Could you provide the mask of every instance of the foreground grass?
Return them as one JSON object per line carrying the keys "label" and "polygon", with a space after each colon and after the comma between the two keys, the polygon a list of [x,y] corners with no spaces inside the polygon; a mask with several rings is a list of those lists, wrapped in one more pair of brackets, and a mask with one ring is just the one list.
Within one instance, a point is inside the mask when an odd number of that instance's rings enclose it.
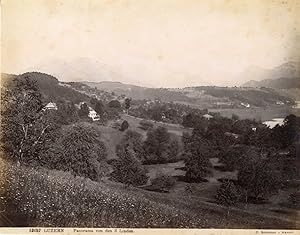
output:
{"label": "foreground grass", "polygon": [[141,227],[146,228],[165,227],[182,228],[186,227],[193,228],[287,228],[295,228],[295,224],[273,219],[268,219],[230,211],[230,217],[224,208],[215,208],[192,199],[171,196],[167,194],[162,194],[144,191],[140,189],[132,188],[126,189],[120,184],[97,182],[78,177],[74,178],[71,174],[57,171],[49,171],[45,169],[35,169],[27,167],[18,167],[0,159],[0,195],[6,204],[2,206],[2,216],[7,218],[16,226],[52,226],[75,227]]}

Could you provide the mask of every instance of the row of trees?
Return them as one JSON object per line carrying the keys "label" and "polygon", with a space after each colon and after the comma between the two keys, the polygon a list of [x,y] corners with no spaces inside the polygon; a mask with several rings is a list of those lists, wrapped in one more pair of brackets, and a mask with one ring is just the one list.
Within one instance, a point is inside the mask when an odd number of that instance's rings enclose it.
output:
{"label": "row of trees", "polygon": [[[260,198],[267,198],[274,193],[281,187],[284,180],[291,180],[299,178],[299,171],[295,168],[299,167],[299,160],[296,156],[297,141],[299,138],[300,118],[293,115],[287,116],[282,126],[276,126],[273,130],[253,120],[240,120],[235,115],[232,119],[219,117],[215,117],[208,121],[199,116],[192,115],[195,120],[195,125],[192,134],[184,133],[182,140],[184,146],[185,160],[186,180],[190,182],[201,182],[203,178],[211,174],[212,166],[209,159],[216,156],[224,166],[222,170],[231,171],[238,170],[238,179],[234,181],[225,182],[218,192],[217,196],[217,200],[226,204],[226,200],[240,200],[247,202],[249,198],[256,200]],[[233,133],[235,134],[226,136],[225,133]],[[235,197],[238,193],[239,197]]]}

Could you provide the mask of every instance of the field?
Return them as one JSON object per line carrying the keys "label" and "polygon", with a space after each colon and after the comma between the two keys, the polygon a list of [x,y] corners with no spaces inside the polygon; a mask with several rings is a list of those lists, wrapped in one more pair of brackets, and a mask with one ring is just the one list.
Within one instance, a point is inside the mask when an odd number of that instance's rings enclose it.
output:
{"label": "field", "polygon": [[[181,135],[182,137],[183,132],[187,132],[191,133],[192,131],[192,129],[186,128],[178,124],[172,124],[161,122],[159,122],[151,120],[146,120],[152,123],[154,128],[161,126],[167,128],[169,132],[180,137]],[[146,132],[139,128],[139,122],[145,119],[135,117],[128,115],[124,114],[120,117],[122,117],[122,119],[127,120],[129,124],[129,129],[132,129],[139,132],[144,136],[146,136]]]}
{"label": "field", "polygon": [[[1,160],[0,174],[1,178],[2,198],[8,201],[9,209],[2,210],[0,223],[9,222],[11,226],[15,225],[24,226],[54,226],[59,222],[60,226],[69,227],[158,227],[163,228],[167,227],[212,228],[287,228],[299,228],[295,221],[252,213],[242,210],[227,208],[201,200],[196,197],[150,192],[135,188],[125,188],[120,184],[112,182],[96,182],[79,177],[74,177],[68,173],[43,169],[36,169],[16,166]],[[23,220],[30,213],[30,220]],[[34,216],[31,211],[35,211]]]}
{"label": "field", "polygon": [[[220,179],[233,179],[233,180],[237,178],[237,171],[230,172],[228,171],[221,171],[214,168],[211,176],[205,178],[209,181],[201,183],[187,183],[180,180],[177,181],[174,187],[170,190],[169,194],[175,197],[184,197],[193,198],[203,202],[204,203],[210,203],[208,205],[219,206],[215,204],[214,197],[218,188],[221,184]],[[261,204],[257,204],[249,203],[247,205],[242,203],[238,203],[235,207],[236,209],[244,211],[245,210],[249,213],[258,214],[271,217],[277,217],[285,219],[288,219],[292,221],[298,218],[299,214],[298,215],[299,211],[295,210],[285,207],[283,202],[287,200],[289,193],[293,192],[293,188],[288,190],[280,190],[277,194],[273,195],[269,202]],[[186,173],[182,170],[180,168],[184,167],[184,161],[180,161],[175,163],[161,164],[151,165],[147,166],[148,168],[150,179],[153,178],[160,173],[175,177],[182,176]],[[214,166],[220,165],[217,158],[209,159]]]}

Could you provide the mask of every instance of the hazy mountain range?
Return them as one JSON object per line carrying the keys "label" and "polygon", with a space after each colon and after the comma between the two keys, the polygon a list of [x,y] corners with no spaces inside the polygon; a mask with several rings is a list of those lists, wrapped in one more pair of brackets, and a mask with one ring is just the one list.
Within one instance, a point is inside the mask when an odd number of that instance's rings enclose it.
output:
{"label": "hazy mountain range", "polygon": [[[27,70],[28,71],[38,71],[53,75],[63,81],[73,81],[80,82],[84,81],[93,82],[101,82],[105,81],[128,83],[144,87],[154,87],[151,82],[155,81],[155,73],[152,74],[154,80],[153,81],[143,77],[143,70],[139,76],[139,71],[133,74],[130,73],[128,68],[120,66],[112,66],[104,63],[98,60],[82,57],[84,58],[77,58],[68,62],[60,59],[52,59],[42,62],[38,65]],[[299,77],[300,71],[300,62],[291,61],[271,69],[267,69],[259,67],[250,67],[240,74],[233,77],[231,81],[225,82],[231,86],[248,86],[255,87],[261,85],[255,81],[270,79],[287,78],[292,79]],[[193,86],[212,86],[217,84],[213,84],[209,77],[203,77],[189,74],[188,71],[184,73],[172,71],[165,71],[167,75],[167,79],[172,78],[173,83],[169,84],[180,84],[180,87]],[[151,73],[151,68],[146,67],[146,70]]]}
{"label": "hazy mountain range", "polygon": [[256,67],[252,67],[243,74],[244,78],[246,77],[248,81],[242,85],[245,87],[269,87],[277,89],[285,89],[300,88],[300,63],[294,62],[288,62],[272,69],[264,69]]}

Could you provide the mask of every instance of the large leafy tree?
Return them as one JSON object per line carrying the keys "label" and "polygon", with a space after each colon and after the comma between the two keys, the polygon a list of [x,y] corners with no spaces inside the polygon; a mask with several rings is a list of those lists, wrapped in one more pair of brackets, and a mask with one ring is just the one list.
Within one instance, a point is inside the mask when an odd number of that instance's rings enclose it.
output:
{"label": "large leafy tree", "polygon": [[81,176],[89,178],[93,180],[97,180],[100,174],[99,170],[104,163],[107,155],[106,148],[104,144],[100,138],[100,134],[94,129],[92,125],[85,123],[78,123],[67,126],[63,131],[63,134],[61,138],[58,142],[61,151],[55,154],[56,158],[53,158],[50,154],[51,167],[57,169],[63,170],[70,171],[75,175]]}
{"label": "large leafy tree", "polygon": [[118,152],[120,148],[129,148],[133,150],[136,156],[140,161],[144,161],[145,155],[144,149],[143,146],[142,135],[139,133],[135,131],[131,130],[127,130],[125,134],[118,145],[116,146],[117,152]]}
{"label": "large leafy tree", "polygon": [[147,133],[147,138],[145,142],[144,143],[144,147],[147,157],[146,155],[146,160],[150,163],[163,163],[171,161],[173,161],[176,157],[179,151],[179,147],[178,149],[179,144],[177,140],[171,137],[170,133],[168,132],[166,128],[162,127],[158,127],[155,129],[150,129]]}
{"label": "large leafy tree", "polygon": [[272,137],[279,148],[286,148],[299,139],[300,118],[294,115],[290,115],[286,117],[284,121],[284,125],[280,126],[278,125],[273,128],[272,133]]}
{"label": "large leafy tree", "polygon": [[78,109],[78,114],[80,118],[88,118],[89,110],[88,105],[86,103],[82,103],[79,110]]}
{"label": "large leafy tree", "polygon": [[97,101],[95,104],[95,110],[97,114],[101,117],[102,117],[105,111],[105,108],[102,102],[101,101]]}
{"label": "large leafy tree", "polygon": [[55,116],[53,112],[44,110],[41,98],[41,95],[35,82],[28,77],[18,77],[11,81],[1,88],[1,139],[2,149],[6,157],[17,161],[20,163],[28,163],[40,161],[40,153],[45,150],[50,142],[55,138],[54,132],[57,128],[55,119],[53,117]]}
{"label": "large leafy tree", "polygon": [[266,198],[277,191],[280,185],[279,182],[280,172],[277,171],[272,164],[265,160],[261,159],[254,160],[249,160],[239,172],[238,175],[238,182],[246,194],[246,202],[249,195],[256,199],[261,198]]}
{"label": "large leafy tree", "polygon": [[58,122],[64,125],[66,125],[72,123],[77,122],[79,119],[76,107],[75,107],[74,103],[61,100],[57,102],[58,109],[56,110]]}
{"label": "large leafy tree", "polygon": [[199,182],[205,177],[210,174],[211,162],[210,164],[209,157],[214,154],[214,149],[210,145],[210,144],[204,137],[201,129],[194,129],[192,136],[185,134],[183,141],[184,140],[185,159],[186,175],[185,175],[187,180],[193,182]]}
{"label": "large leafy tree", "polygon": [[132,185],[134,186],[143,185],[147,183],[148,178],[146,169],[142,166],[141,162],[137,157],[135,152],[130,146],[122,145],[117,148],[117,155],[119,159],[115,160],[113,164],[114,171],[112,173],[112,177],[117,181],[123,183],[127,185]]}

